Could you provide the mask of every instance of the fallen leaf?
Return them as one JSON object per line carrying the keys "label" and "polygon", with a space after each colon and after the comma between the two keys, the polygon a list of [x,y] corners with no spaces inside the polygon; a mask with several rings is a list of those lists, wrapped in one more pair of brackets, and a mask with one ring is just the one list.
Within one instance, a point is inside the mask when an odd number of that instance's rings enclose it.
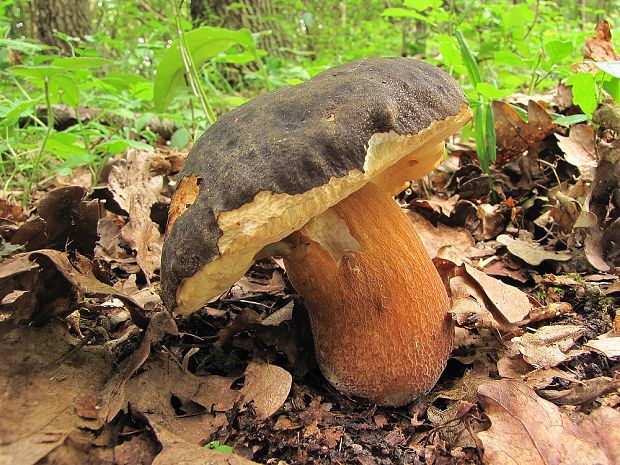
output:
{"label": "fallen leaf", "polygon": [[244,405],[251,401],[254,410],[258,419],[264,419],[274,414],[284,403],[290,391],[292,384],[292,377],[289,372],[275,365],[261,363],[251,362],[246,369],[245,374],[245,383],[243,388],[239,391],[241,402]]}
{"label": "fallen leaf", "polygon": [[407,210],[406,213],[413,225],[430,257],[436,257],[440,248],[450,246],[460,251],[463,256],[466,255],[465,251],[474,246],[475,242],[471,235],[465,228],[459,227],[452,227],[439,223],[435,226],[429,221],[417,212]]}
{"label": "fallen leaf", "polygon": [[[36,259],[42,257],[49,260],[60,274],[77,290],[86,296],[93,297],[104,297],[113,296],[119,298],[127,305],[133,320],[139,327],[144,328],[148,325],[148,320],[139,304],[130,297],[117,291],[112,287],[99,281],[92,274],[84,274],[77,269],[73,265],[69,260],[66,253],[48,249],[44,249],[33,252],[29,252],[26,256]],[[67,308],[63,310],[70,314],[71,309]],[[45,316],[50,317],[55,315],[51,313]]]}
{"label": "fallen leaf", "polygon": [[602,62],[620,60],[620,56],[616,51],[613,45],[611,32],[609,23],[605,20],[602,20],[597,23],[595,30],[595,36],[586,38],[584,53],[584,59],[589,59],[598,62]]}
{"label": "fallen leaf", "polygon": [[523,260],[527,263],[535,266],[540,265],[544,260],[562,261],[566,261],[570,259],[571,255],[565,252],[558,252],[546,250],[539,244],[531,240],[525,239],[515,239],[507,234],[503,234],[498,236],[496,240],[507,247],[508,251],[512,254]]}
{"label": "fallen leaf", "polygon": [[256,463],[234,454],[227,454],[206,448],[186,440],[176,435],[157,423],[149,420],[150,425],[162,446],[162,450],[153,460],[152,465],[194,465],[198,464],[211,465],[256,465]]}
{"label": "fallen leaf", "polygon": [[513,107],[507,103],[495,100],[492,105],[495,117],[497,143],[500,151],[499,156],[501,161],[509,161],[523,155],[526,152],[536,154],[544,147],[543,141],[557,128],[545,110],[533,100],[528,100],[528,122],[524,121]]}
{"label": "fallen leaf", "polygon": [[619,389],[620,387],[620,380],[615,380],[608,377],[598,377],[591,379],[577,382],[574,386],[564,390],[538,390],[537,394],[543,398],[552,402],[557,405],[579,405],[591,403],[599,397]]}
{"label": "fallen leaf", "polygon": [[584,348],[589,348],[601,353],[610,358],[620,358],[620,333],[612,331],[611,332],[601,335],[596,338],[589,341],[584,344]]}
{"label": "fallen leaf", "polygon": [[575,376],[571,373],[562,371],[556,368],[542,369],[538,369],[526,362],[523,358],[521,354],[513,357],[505,356],[501,357],[497,363],[497,369],[500,376],[504,378],[519,380],[523,381],[530,387],[534,389],[544,389],[551,385],[556,379],[560,379],[570,381],[577,381]]}
{"label": "fallen leaf", "polygon": [[493,304],[510,323],[515,323],[521,321],[524,317],[528,315],[532,307],[530,300],[527,295],[517,288],[504,283],[497,279],[490,277],[483,272],[466,264],[465,269],[468,275],[476,281]]}
{"label": "fallen leaf", "polygon": [[511,380],[498,380],[482,385],[478,391],[480,403],[493,424],[488,430],[477,433],[484,447],[483,462],[489,465],[547,465],[551,464],[582,465],[612,465],[620,463],[620,413],[611,408],[605,407],[598,408],[579,424],[574,421],[554,404],[538,397],[534,391],[523,383]]}
{"label": "fallen leaf", "polygon": [[558,145],[565,155],[565,160],[569,163],[577,167],[583,173],[592,172],[598,164],[596,156],[595,141],[595,136],[593,128],[587,124],[579,124],[571,126],[568,138],[555,133],[555,136],[558,140]]}
{"label": "fallen leaf", "polygon": [[149,281],[160,267],[160,260],[163,241],[163,237],[159,230],[159,226],[151,220],[151,210],[158,200],[158,195],[163,187],[163,175],[154,176],[150,173],[152,156],[148,153],[134,150],[130,150],[122,164],[118,166],[114,166],[108,180],[110,189],[116,202],[129,216],[129,221],[121,230],[122,237],[136,253],[136,259],[140,267],[144,272]]}
{"label": "fallen leaf", "polygon": [[505,229],[505,220],[501,205],[492,205],[487,203],[483,203],[477,207],[477,212],[482,224],[482,235],[484,240],[488,240],[496,238],[498,234]]}
{"label": "fallen leaf", "polygon": [[99,390],[112,371],[114,362],[111,354],[100,346],[84,347],[70,354],[77,340],[69,336],[67,326],[60,322],[54,322],[42,328],[15,325],[11,321],[0,323],[0,351],[4,360],[0,366],[0,385],[3,393],[0,397],[0,409],[2,416],[0,423],[0,463],[27,465],[37,463],[66,440],[69,434],[79,428],[99,429],[103,424],[106,414],[106,405],[99,397]]}
{"label": "fallen leaf", "polygon": [[518,345],[520,351],[527,362],[536,367],[543,368],[548,368],[556,366],[571,358],[566,353],[574,344],[577,340],[585,334],[585,328],[574,325],[553,325],[540,327],[535,333],[527,333],[520,337],[513,339]]}

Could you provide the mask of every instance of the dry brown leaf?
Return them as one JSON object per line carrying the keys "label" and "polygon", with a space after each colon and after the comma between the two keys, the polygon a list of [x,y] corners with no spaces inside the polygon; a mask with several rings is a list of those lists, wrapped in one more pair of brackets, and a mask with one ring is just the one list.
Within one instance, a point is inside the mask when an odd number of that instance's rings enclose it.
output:
{"label": "dry brown leaf", "polygon": [[264,419],[274,414],[284,404],[292,385],[292,377],[289,372],[277,366],[263,363],[251,362],[244,373],[244,386],[237,391],[230,388],[237,379],[218,376],[207,376],[192,399],[209,410],[224,411],[230,410],[237,403],[243,411],[251,403],[257,418]]}
{"label": "dry brown leaf", "polygon": [[545,399],[550,401],[557,405],[579,405],[591,403],[599,397],[611,392],[618,390],[620,387],[620,380],[615,380],[608,377],[598,377],[591,379],[577,382],[571,388],[564,390],[537,390],[538,395]]}
{"label": "dry brown leaf", "polygon": [[590,173],[597,167],[597,163],[595,144],[595,136],[593,128],[587,124],[578,124],[571,127],[568,138],[555,133],[555,136],[558,140],[558,145],[565,155],[565,160],[569,163],[577,167],[583,173]]}
{"label": "dry brown leaf", "polygon": [[459,194],[455,194],[447,199],[433,195],[428,199],[414,199],[409,206],[410,209],[430,209],[446,217],[450,217],[455,207],[456,203],[459,199]]}
{"label": "dry brown leaf", "polygon": [[459,227],[452,227],[439,223],[435,226],[420,214],[409,210],[406,213],[420,237],[425,248],[430,257],[437,256],[439,249],[446,246],[451,246],[461,252],[461,256],[466,256],[466,252],[469,248],[474,246],[475,242],[470,234],[465,228]]}
{"label": "dry brown leaf", "polygon": [[486,203],[477,206],[477,213],[482,223],[482,233],[483,239],[488,240],[496,238],[498,234],[505,229],[505,224],[504,216],[501,205],[493,205]]}
{"label": "dry brown leaf", "polygon": [[290,391],[292,384],[292,377],[290,373],[282,368],[275,365],[261,363],[251,362],[246,369],[245,374],[245,383],[243,388],[239,391],[242,405],[252,402],[252,406],[258,419],[264,419],[274,414],[284,403]]}
{"label": "dry brown leaf", "polygon": [[535,266],[540,265],[544,260],[562,261],[566,261],[570,259],[571,255],[565,252],[558,252],[546,250],[539,244],[531,240],[523,239],[515,239],[507,234],[503,234],[498,236],[496,240],[507,247],[509,252],[529,264]]}
{"label": "dry brown leaf", "polygon": [[586,38],[584,53],[584,59],[589,59],[598,62],[620,60],[620,56],[616,51],[613,45],[609,22],[602,20],[597,23],[595,30],[595,36]]}
{"label": "dry brown leaf", "polygon": [[151,172],[151,165],[152,155],[146,152],[131,150],[127,153],[127,157],[122,165],[114,166],[109,176],[109,188],[119,206],[129,214],[129,221],[122,229],[121,233],[123,238],[136,253],[136,260],[148,279],[152,278],[160,266],[160,261],[163,238],[159,231],[159,227],[151,219],[151,208],[157,203],[159,194],[163,187],[163,175],[153,176]]}
{"label": "dry brown leaf", "polygon": [[530,387],[534,389],[542,389],[546,388],[550,385],[557,379],[572,381],[576,381],[576,377],[571,373],[562,371],[556,368],[542,369],[538,369],[526,362],[520,354],[514,357],[504,356],[499,359],[497,363],[498,374],[503,378],[519,380],[523,381]]}
{"label": "dry brown leaf", "polygon": [[102,426],[107,412],[106,404],[100,395],[100,389],[112,371],[114,362],[111,354],[100,346],[84,347],[74,352],[70,352],[78,341],[69,336],[66,325],[58,321],[41,328],[14,325],[10,322],[5,322],[0,325],[0,352],[4,361],[0,364],[0,410],[2,419],[0,423],[0,463],[25,465],[37,463],[53,450],[63,443],[69,434],[79,428],[97,429]]}
{"label": "dry brown leaf", "polygon": [[156,422],[154,422],[149,419],[149,423],[162,446],[162,450],[153,461],[151,465],[194,465],[198,464],[211,465],[256,465],[256,463],[234,454],[227,454],[212,450],[186,440],[174,434]]}
{"label": "dry brown leaf", "polygon": [[69,260],[66,253],[53,250],[44,249],[28,253],[27,256],[35,258],[40,257],[44,257],[50,260],[57,270],[71,285],[85,296],[94,297],[102,297],[113,296],[118,298],[125,303],[131,313],[132,319],[139,327],[144,328],[148,325],[148,320],[144,314],[139,304],[130,297],[117,291],[112,287],[99,281],[92,274],[85,274],[76,269]]}
{"label": "dry brown leaf", "polygon": [[610,358],[620,358],[620,333],[612,331],[611,332],[601,335],[596,338],[589,341],[584,345],[584,348],[589,348],[601,353]]}
{"label": "dry brown leaf", "polygon": [[534,391],[523,383],[511,380],[498,380],[481,386],[478,391],[480,403],[492,422],[491,428],[486,431],[477,433],[484,447],[483,462],[488,465],[547,465],[551,464],[564,465],[612,465],[620,463],[620,413],[608,407],[600,407],[580,423],[576,423],[552,403],[538,397]]}
{"label": "dry brown leaf", "polygon": [[517,288],[509,285],[489,276],[475,268],[465,265],[465,269],[469,275],[477,282],[490,300],[494,305],[509,322],[514,323],[521,321],[527,316],[533,307],[527,295]]}
{"label": "dry brown leaf", "polygon": [[550,117],[542,107],[532,100],[529,100],[528,105],[529,122],[525,122],[514,108],[505,102],[493,101],[493,108],[496,124],[497,143],[500,151],[498,160],[509,160],[519,157],[525,152],[536,154],[544,147],[543,142],[557,127],[552,121]]}
{"label": "dry brown leaf", "polygon": [[567,353],[577,340],[585,334],[585,328],[574,325],[554,325],[550,326],[543,326],[534,333],[527,333],[520,337],[512,340],[517,344],[525,360],[530,364],[539,368],[549,368],[554,367],[571,358]]}
{"label": "dry brown leaf", "polygon": [[111,393],[108,403],[109,407],[109,411],[107,420],[111,421],[125,404],[126,392],[126,385],[128,381],[146,361],[151,352],[151,345],[161,340],[165,334],[170,334],[174,335],[178,334],[178,329],[171,315],[167,312],[161,312],[153,315],[145,332],[139,347],[131,354],[120,375],[120,379],[115,379],[110,382],[109,389]]}

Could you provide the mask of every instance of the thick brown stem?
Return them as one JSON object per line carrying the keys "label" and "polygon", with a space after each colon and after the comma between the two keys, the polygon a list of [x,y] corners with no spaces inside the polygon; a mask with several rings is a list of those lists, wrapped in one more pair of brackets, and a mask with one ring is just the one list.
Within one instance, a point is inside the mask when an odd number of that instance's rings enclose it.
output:
{"label": "thick brown stem", "polygon": [[[360,396],[378,404],[402,405],[432,388],[444,368],[452,347],[453,331],[447,295],[440,278],[410,222],[395,202],[375,185],[369,184],[328,210],[327,221],[334,226],[334,213],[343,221],[331,229],[342,239],[335,244],[357,244],[354,250],[341,250],[337,253],[320,238],[312,237],[312,232],[320,229],[315,224],[300,230],[306,248],[304,261],[286,261],[287,272],[295,288],[303,297],[310,316],[317,357],[321,370],[330,383],[346,394]],[[312,222],[321,221],[323,214]]]}

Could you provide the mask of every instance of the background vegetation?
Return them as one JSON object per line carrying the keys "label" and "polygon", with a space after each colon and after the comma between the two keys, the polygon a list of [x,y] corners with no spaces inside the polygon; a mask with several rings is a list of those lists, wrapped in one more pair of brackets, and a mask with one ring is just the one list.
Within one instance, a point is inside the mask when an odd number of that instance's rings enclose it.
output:
{"label": "background vegetation", "polygon": [[135,146],[149,151],[163,144],[179,150],[190,143],[222,113],[262,92],[300,82],[331,66],[364,57],[400,55],[420,57],[439,65],[460,80],[476,111],[478,152],[483,169],[494,161],[491,101],[517,92],[540,93],[556,87],[563,78],[573,85],[573,96],[583,113],[564,123],[588,119],[603,96],[602,88],[618,100],[620,87],[614,73],[576,73],[570,66],[581,59],[585,37],[592,36],[597,20],[606,18],[615,30],[619,23],[620,2],[608,0],[566,1],[528,0],[473,1],[469,0],[342,1],[308,0],[249,0],[243,3],[220,0],[181,2],[158,0],[122,1],[0,0],[0,194],[27,202],[34,188],[41,188],[58,173],[68,175],[77,167],[88,167],[96,180],[110,156]]}

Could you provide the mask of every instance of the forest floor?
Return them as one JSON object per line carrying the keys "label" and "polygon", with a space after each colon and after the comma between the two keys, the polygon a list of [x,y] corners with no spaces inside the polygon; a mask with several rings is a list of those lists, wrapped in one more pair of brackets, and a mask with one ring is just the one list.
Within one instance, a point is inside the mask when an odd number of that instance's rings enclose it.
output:
{"label": "forest floor", "polygon": [[537,464],[541,463],[610,464],[620,463],[620,314],[618,305],[620,252],[620,116],[616,106],[603,103],[592,122],[565,127],[554,123],[547,110],[567,115],[577,112],[564,86],[547,95],[511,97],[511,104],[494,102],[499,160],[487,176],[477,165],[475,147],[457,139],[449,140],[447,158],[433,174],[398,197],[449,289],[456,334],[454,351],[442,376],[432,391],[403,408],[378,407],[345,397],[329,386],[316,366],[307,315],[279,260],[261,260],[220,299],[186,319],[170,317],[159,298],[159,262],[174,179],[187,155],[162,149],[151,154],[134,150],[112,161],[99,184],[92,186],[89,171],[48,180],[48,188],[36,193],[30,210],[6,201],[0,201],[0,355],[0,464],[181,464],[185,463],[356,464]]}

